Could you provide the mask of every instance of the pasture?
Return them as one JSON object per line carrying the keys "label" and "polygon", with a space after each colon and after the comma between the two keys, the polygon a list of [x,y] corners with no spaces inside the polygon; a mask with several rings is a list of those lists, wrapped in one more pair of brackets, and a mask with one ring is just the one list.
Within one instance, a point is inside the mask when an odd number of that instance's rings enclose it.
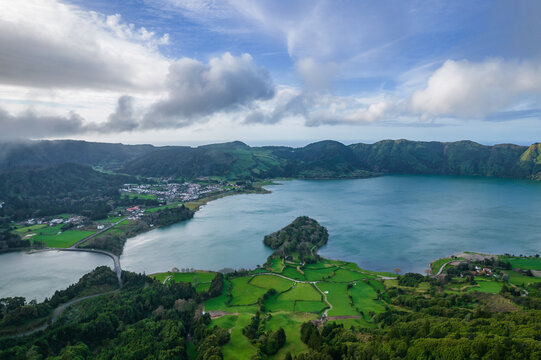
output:
{"label": "pasture", "polygon": [[40,228],[33,233],[37,234],[30,238],[32,242],[37,241],[44,242],[47,247],[67,248],[71,246],[77,242],[93,234],[96,231],[74,230],[68,230],[63,232],[59,229],[63,226],[61,225],[56,225],[56,226]]}
{"label": "pasture", "polygon": [[377,294],[375,289],[370,285],[362,281],[359,281],[352,285],[352,287],[348,290],[353,300],[354,307],[363,312],[365,315],[372,311],[376,313],[385,311],[385,309],[381,302],[377,300]]}
{"label": "pasture", "polygon": [[283,292],[287,290],[293,286],[293,282],[289,280],[282,278],[278,276],[268,275],[257,275],[259,276],[254,276],[250,282],[250,285],[256,286],[267,290],[273,288],[279,293]]}
{"label": "pasture", "polygon": [[347,284],[343,283],[332,283],[322,282],[317,284],[318,288],[325,292],[325,291],[329,291],[326,295],[327,299],[334,307],[328,312],[329,317],[330,316],[361,315],[351,306],[349,297],[347,295]]}

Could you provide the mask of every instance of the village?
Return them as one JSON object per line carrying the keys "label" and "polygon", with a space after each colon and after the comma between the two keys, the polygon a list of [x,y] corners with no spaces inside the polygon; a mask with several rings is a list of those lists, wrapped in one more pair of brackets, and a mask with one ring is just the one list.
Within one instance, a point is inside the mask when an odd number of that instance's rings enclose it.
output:
{"label": "village", "polygon": [[191,201],[196,200],[210,193],[220,192],[232,189],[239,189],[240,186],[233,184],[226,184],[222,183],[203,185],[196,183],[185,182],[183,183],[169,183],[161,181],[157,184],[124,184],[122,188],[119,190],[121,194],[135,196],[139,195],[148,198],[154,198],[158,200],[167,202],[172,201]]}
{"label": "village", "polygon": [[[214,194],[232,190],[237,191],[241,190],[243,186],[232,183],[210,183],[202,182],[202,184],[189,182],[179,183],[171,183],[163,179],[158,179],[157,183],[149,184],[124,184],[119,190],[120,195],[132,199],[149,199],[158,201],[158,206],[164,206],[176,203],[192,201]],[[22,227],[28,227],[37,225],[53,227],[63,225],[63,230],[72,229],[88,229],[103,230],[106,226],[107,220],[98,221],[91,221],[87,217],[76,215],[59,215],[37,218],[31,218],[18,223]],[[114,217],[125,217],[129,220],[138,220],[145,214],[145,210],[150,210],[139,204],[126,207],[117,207],[114,211]],[[1,207],[4,202],[0,202]]]}

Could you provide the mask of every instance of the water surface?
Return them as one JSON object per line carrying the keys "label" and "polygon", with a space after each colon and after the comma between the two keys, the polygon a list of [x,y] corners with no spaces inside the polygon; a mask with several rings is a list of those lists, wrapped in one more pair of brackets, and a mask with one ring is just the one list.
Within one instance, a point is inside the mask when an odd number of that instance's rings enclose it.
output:
{"label": "water surface", "polygon": [[[466,250],[492,253],[541,254],[541,183],[516,180],[427,176],[387,176],[370,179],[310,181],[295,180],[268,187],[272,194],[249,194],[226,197],[206,204],[191,220],[141,234],[128,240],[120,260],[123,269],[149,273],[166,271],[174,267],[218,270],[224,268],[252,268],[264,263],[271,251],[264,246],[262,241],[264,236],[285,226],[302,214],[312,217],[328,228],[330,235],[329,243],[319,251],[325,257],[353,261],[365,268],[380,271],[391,271],[397,266],[404,272],[413,271],[422,273],[431,260]],[[67,252],[45,252],[30,255],[18,252],[0,255],[0,297],[18,295],[40,300],[73,283],[81,276],[99,265],[112,265],[109,258],[98,254]]]}
{"label": "water surface", "polygon": [[193,220],[143,234],[128,240],[121,260],[124,269],[149,273],[184,267],[218,270],[225,267],[238,268],[251,268],[264,263],[270,252],[262,243],[263,236],[281,228],[302,214],[312,217],[328,228],[330,236],[328,245],[321,249],[320,254],[330,258],[354,261],[364,268],[381,271],[392,271],[396,266],[405,271],[423,272],[429,262],[437,258],[466,250],[493,253],[535,254],[541,251],[541,184],[530,181],[498,179],[430,176],[388,176],[370,179],[307,181],[297,180],[285,182],[281,185],[268,187],[273,194],[254,194],[226,197],[210,203],[197,212]]}
{"label": "water surface", "polygon": [[76,282],[85,274],[98,266],[105,265],[113,267],[112,260],[108,257],[97,254],[83,252],[53,251],[44,251],[30,254],[25,252],[11,252],[0,255],[0,297],[23,296],[29,301],[33,299],[40,301],[52,296],[56,290],[63,289]]}

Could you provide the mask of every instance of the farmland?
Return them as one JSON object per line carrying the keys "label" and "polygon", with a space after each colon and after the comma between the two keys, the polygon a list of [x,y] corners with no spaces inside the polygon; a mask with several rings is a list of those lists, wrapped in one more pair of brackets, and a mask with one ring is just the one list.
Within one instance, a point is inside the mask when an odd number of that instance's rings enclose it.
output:
{"label": "farmland", "polygon": [[71,230],[62,231],[62,225],[49,226],[45,225],[34,225],[32,226],[20,228],[14,231],[22,236],[28,236],[32,243],[37,241],[42,242],[48,247],[66,248],[71,246],[77,242],[93,234],[95,230]]}

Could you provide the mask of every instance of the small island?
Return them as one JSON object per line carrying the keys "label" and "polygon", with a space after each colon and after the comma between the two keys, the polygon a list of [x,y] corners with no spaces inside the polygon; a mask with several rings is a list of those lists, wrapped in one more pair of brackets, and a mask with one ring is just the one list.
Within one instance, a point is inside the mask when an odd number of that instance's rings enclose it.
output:
{"label": "small island", "polygon": [[[467,252],[435,261],[432,272],[424,276],[416,273],[398,274],[374,272],[360,268],[354,263],[322,258],[316,253],[329,239],[328,231],[315,220],[307,217],[299,217],[286,227],[264,237],[263,242],[274,250],[264,265],[252,270],[239,270],[225,273],[175,268],[168,272],[149,276],[123,271],[121,289],[109,267],[100,267],[85,276],[77,283],[41,303],[26,303],[24,298],[1,298],[0,341],[0,357],[17,359],[36,358],[60,359],[67,358],[96,359],[168,358],[189,359],[308,359],[353,358],[445,358],[451,351],[458,358],[495,358],[502,354],[507,358],[518,351],[527,358],[536,358],[541,352],[537,328],[541,322],[541,260],[538,256],[487,255]],[[506,323],[505,330],[497,324]]]}

